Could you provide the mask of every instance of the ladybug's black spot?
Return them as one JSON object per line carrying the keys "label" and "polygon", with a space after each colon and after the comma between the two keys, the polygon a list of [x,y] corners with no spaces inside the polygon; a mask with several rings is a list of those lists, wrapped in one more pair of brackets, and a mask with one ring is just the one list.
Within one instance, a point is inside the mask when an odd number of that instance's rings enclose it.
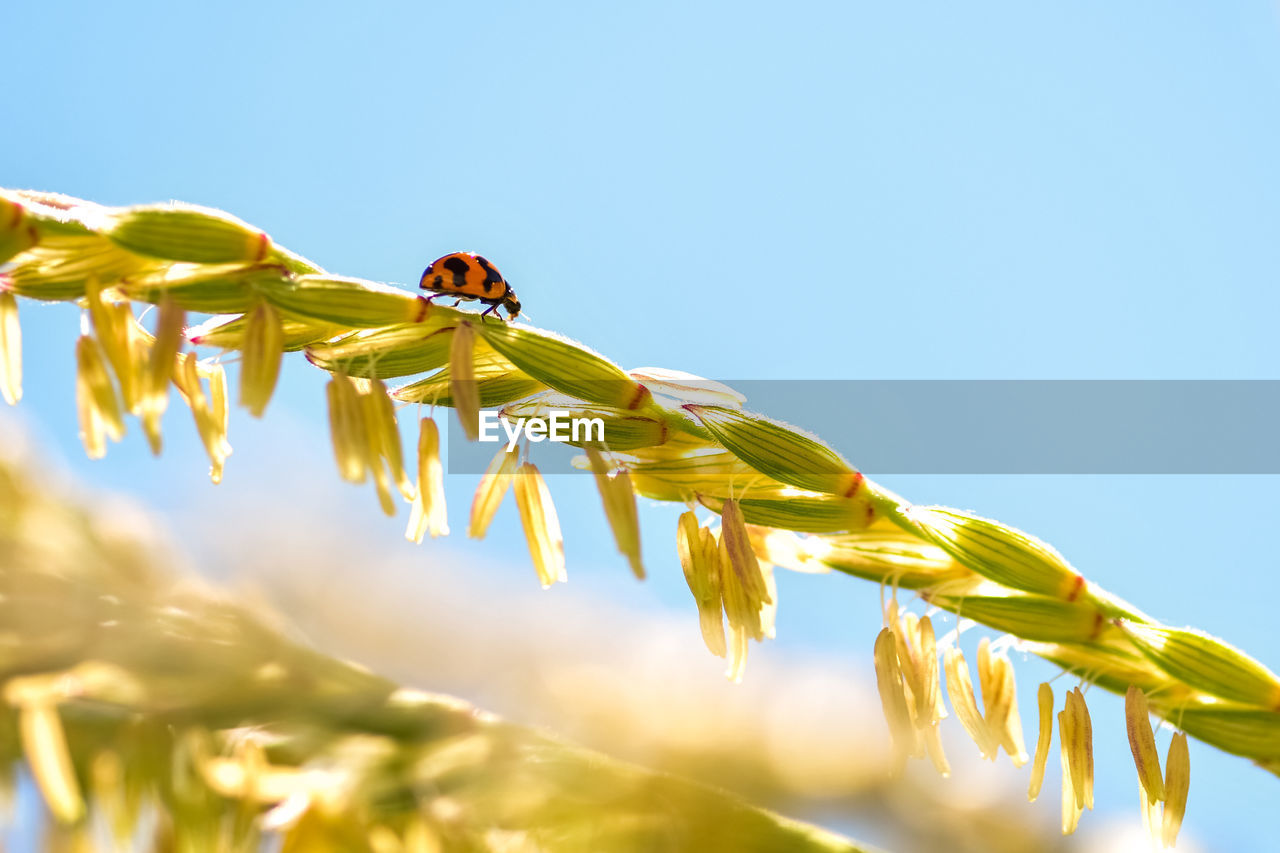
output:
{"label": "ladybug's black spot", "polygon": [[454,256],[445,260],[442,265],[445,269],[453,274],[452,289],[459,292],[466,290],[466,274],[470,269],[470,265],[460,257]]}
{"label": "ladybug's black spot", "polygon": [[505,293],[507,289],[506,283],[496,269],[483,257],[476,255],[475,260],[484,271],[486,275],[482,288],[486,294],[492,294],[496,292],[500,295]]}
{"label": "ladybug's black spot", "polygon": [[443,277],[437,274],[431,282],[431,289],[440,289],[443,284]]}

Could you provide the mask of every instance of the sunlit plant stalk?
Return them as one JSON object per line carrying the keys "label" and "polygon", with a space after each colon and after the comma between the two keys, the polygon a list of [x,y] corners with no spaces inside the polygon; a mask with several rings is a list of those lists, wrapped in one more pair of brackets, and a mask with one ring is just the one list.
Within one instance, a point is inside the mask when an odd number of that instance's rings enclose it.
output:
{"label": "sunlit plant stalk", "polygon": [[[390,483],[416,506],[411,538],[444,531],[442,499],[435,483],[410,484],[388,437],[396,433],[394,411],[382,404],[382,380],[429,373],[388,392],[398,403],[453,407],[470,438],[482,407],[514,413],[559,409],[605,421],[605,441],[586,449],[620,548],[640,577],[635,494],[722,516],[717,526],[681,518],[679,549],[710,650],[729,658],[728,675],[741,678],[748,640],[772,636],[772,565],[804,571],[837,571],[917,594],[926,604],[987,625],[1083,680],[1120,694],[1139,689],[1156,715],[1186,733],[1280,774],[1280,678],[1240,650],[1197,630],[1165,626],[1085,578],[1060,553],[1035,537],[990,519],[948,508],[915,506],[871,481],[816,436],[748,411],[737,391],[687,374],[649,368],[627,371],[587,347],[551,332],[440,306],[397,287],[330,274],[227,213],[186,205],[109,208],[60,195],[4,190],[0,195],[0,262],[0,317],[3,395],[12,402],[21,397],[15,296],[81,303],[95,320],[79,343],[82,426],[89,455],[98,456],[123,430],[123,413],[155,418],[156,344],[132,318],[134,302],[219,316],[186,331],[188,343],[242,353],[240,402],[258,416],[268,406],[283,352],[298,351],[330,374],[331,425],[341,473],[355,482],[372,473],[384,511],[395,512]],[[963,658],[953,646],[943,651],[953,707],[986,756],[1001,748],[1025,762],[1008,658],[990,655],[978,663],[984,710],[979,711]],[[482,536],[510,477],[542,585],[563,579],[563,555],[549,495],[535,466],[495,461],[477,494],[470,532]],[[921,701],[920,665],[906,640],[921,622],[901,622],[896,612],[875,654],[891,724],[907,753],[922,756],[940,711]],[[194,413],[217,477],[226,456],[225,414],[201,395],[199,378],[226,385],[216,361],[178,352],[172,376]],[[1061,715],[1064,770],[1072,780],[1071,809],[1092,806],[1092,752],[1082,695],[1073,690]],[[419,464],[420,472],[437,471],[439,443],[426,442]],[[1045,709],[1034,765],[1042,774]],[[426,523],[425,487],[438,520]],[[1076,821],[1064,797],[1064,829]],[[120,328],[132,329],[129,348],[120,343]],[[729,633],[713,626],[723,615]]]}

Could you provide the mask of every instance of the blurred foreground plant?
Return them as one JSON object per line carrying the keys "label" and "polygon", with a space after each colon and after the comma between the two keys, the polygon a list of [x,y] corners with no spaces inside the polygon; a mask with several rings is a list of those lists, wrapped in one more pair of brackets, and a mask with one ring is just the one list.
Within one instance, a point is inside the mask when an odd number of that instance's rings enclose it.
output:
{"label": "blurred foreground plant", "polygon": [[[619,550],[643,578],[635,495],[688,504],[678,529],[678,549],[709,650],[728,659],[729,677],[741,679],[749,641],[773,636],[777,593],[772,566],[808,571],[838,571],[878,582],[894,591],[874,653],[885,713],[902,758],[929,756],[942,774],[949,770],[936,729],[945,714],[940,668],[946,670],[946,693],[967,732],[990,759],[1003,748],[1017,764],[1028,762],[1005,642],[983,646],[978,663],[981,709],[955,634],[935,638],[929,614],[899,613],[895,592],[909,589],[928,605],[985,624],[1083,680],[1122,694],[1137,688],[1152,712],[1189,734],[1280,774],[1280,680],[1259,662],[1202,631],[1165,626],[1081,576],[1052,546],[1004,524],[953,509],[915,506],[873,483],[817,437],[742,409],[743,398],[731,389],[680,372],[648,368],[626,371],[582,345],[545,331],[436,305],[399,288],[331,274],[276,244],[263,232],[219,211],[178,204],[114,209],[59,195],[8,190],[0,195],[0,314],[4,397],[21,398],[16,296],[79,303],[85,308],[84,332],[77,345],[82,438],[92,457],[123,434],[125,413],[136,414],[156,451],[170,381],[192,410],[218,480],[226,459],[227,385],[218,361],[181,352],[181,342],[241,352],[239,402],[257,416],[266,411],[284,352],[302,349],[313,364],[329,372],[330,423],[340,475],[353,482],[373,481],[383,510],[394,514],[396,491],[413,506],[408,535],[416,541],[448,532],[440,481],[438,428],[429,417],[421,419],[417,485],[406,473],[393,401],[454,407],[467,437],[479,435],[482,408],[500,407],[511,419],[560,411],[601,421],[604,440],[574,437],[599,487]],[[550,495],[525,446],[526,462],[500,452],[477,491],[469,532],[480,537],[512,484],[530,548],[543,586],[565,579],[563,544]],[[1092,725],[1079,689],[1059,713],[1063,782],[1063,831],[1072,832],[1082,809],[1092,807]],[[1172,844],[1185,806],[1185,786],[1144,787],[1144,815],[1162,806],[1157,837]],[[1038,794],[1052,734],[1053,693],[1041,688],[1040,729],[1029,793]],[[159,305],[151,331],[134,318],[133,302]],[[1171,747],[1167,774],[1183,779],[1182,747]],[[1134,761],[1146,779],[1153,760],[1137,740]],[[225,314],[187,330],[184,312]],[[429,376],[388,391],[383,380],[419,373]],[[718,523],[703,526],[698,511],[719,515]]]}
{"label": "blurred foreground plant", "polygon": [[862,849],[829,833],[780,818],[707,787],[625,764],[498,719],[451,697],[405,689],[364,669],[299,646],[250,612],[162,572],[154,543],[110,511],[78,509],[0,454],[0,724],[0,778],[11,797],[16,769],[24,759],[54,821],[45,829],[47,849],[257,850],[274,838],[285,851],[610,851],[680,849],[852,851]]}

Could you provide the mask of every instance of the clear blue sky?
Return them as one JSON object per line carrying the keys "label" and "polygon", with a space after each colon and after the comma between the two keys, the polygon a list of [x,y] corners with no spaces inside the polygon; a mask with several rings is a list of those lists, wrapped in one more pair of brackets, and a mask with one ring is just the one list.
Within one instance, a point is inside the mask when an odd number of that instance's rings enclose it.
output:
{"label": "clear blue sky", "polygon": [[[1278,378],[1280,294],[1280,16],[1274,3],[982,3],[915,6],[837,3],[457,4],[119,4],[6,4],[0,14],[6,52],[0,185],[61,191],[113,205],[175,198],[226,208],[336,272],[411,284],[429,259],[456,249],[482,250],[511,279],[536,323],[588,342],[625,366],[658,364],[719,378]],[[1280,668],[1271,597],[1280,496],[1271,477],[886,477],[912,500],[966,507],[1033,531],[1057,545],[1086,575],[1167,622],[1203,626]],[[176,507],[200,488],[200,463],[176,435],[166,459],[150,461],[136,432],[102,464],[80,461],[72,407],[70,341],[77,313],[67,307],[24,309],[29,389],[20,414],[90,482]],[[646,508],[652,584],[625,584],[583,484],[557,484],[573,573],[609,594],[694,613],[673,556],[670,512]],[[1194,744],[1189,832],[1223,849],[1261,848],[1280,782],[1244,762]],[[783,579],[779,642],[868,654],[879,618],[869,584]],[[1119,700],[1094,692],[1090,700],[1099,737],[1099,811],[1137,812]],[[304,433],[297,444],[323,449],[319,378],[295,365],[272,410]],[[292,448],[253,449],[279,433],[240,420],[230,466]],[[1019,663],[1025,714],[1043,670]],[[497,557],[521,547],[512,529],[480,547]],[[458,507],[474,485],[450,483]]]}

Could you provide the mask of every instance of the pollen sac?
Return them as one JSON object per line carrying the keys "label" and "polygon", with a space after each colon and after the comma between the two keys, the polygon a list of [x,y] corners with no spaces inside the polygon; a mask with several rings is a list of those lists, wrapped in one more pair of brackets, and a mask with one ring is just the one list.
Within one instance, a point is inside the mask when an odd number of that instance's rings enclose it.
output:
{"label": "pollen sac", "polygon": [[1164,799],[1164,787],[1157,748],[1150,722],[1148,703],[1144,692],[1135,685],[1130,685],[1126,693],[1125,702],[1126,725],[1129,741],[1137,769],[1140,784],[1149,805]]}
{"label": "pollen sac", "polygon": [[902,624],[902,632],[905,636],[915,680],[906,681],[911,699],[911,714],[915,722],[915,728],[934,767],[943,776],[951,776],[951,764],[942,748],[942,731],[940,723],[947,713],[942,703],[942,684],[938,674],[938,655],[937,642],[933,634],[933,621],[926,615],[917,620],[910,612]]}
{"label": "pollen sac", "polygon": [[214,462],[214,467],[219,473],[214,482],[220,481],[220,473],[222,466],[232,449],[227,439],[229,424],[229,399],[226,373],[221,365],[205,362],[197,362],[197,373],[209,383],[208,419],[219,449],[217,458]]}
{"label": "pollen sac", "polygon": [[634,491],[631,485],[629,473],[624,469],[611,469],[603,454],[593,447],[587,447],[586,451],[603,505],[619,551],[626,557],[636,578],[643,581],[645,572],[641,559],[641,548],[638,517]]}
{"label": "pollen sac", "polygon": [[904,689],[903,674],[899,666],[895,633],[887,627],[881,630],[875,642],[874,657],[877,685],[883,709],[895,747],[897,773],[901,771],[907,757],[922,752],[921,746]]}
{"label": "pollen sac", "polygon": [[1163,845],[1168,848],[1174,846],[1184,817],[1189,789],[1189,774],[1190,770],[1189,753],[1186,733],[1176,732],[1170,743],[1165,772],[1165,800],[1161,833]]}
{"label": "pollen sac", "polygon": [[394,405],[384,383],[377,379],[367,379],[371,404],[368,411],[379,430],[379,451],[402,497],[410,501],[415,497],[416,491],[405,470],[400,433]]}
{"label": "pollen sac", "polygon": [[540,582],[545,590],[554,583],[566,581],[563,541],[557,515],[548,489],[536,466],[526,462],[516,470],[515,496],[527,542]]}
{"label": "pollen sac", "polygon": [[248,325],[241,363],[240,404],[246,408],[256,417],[262,416],[272,396],[278,379],[284,351],[283,333],[279,315],[276,309],[267,302],[259,302],[248,315]]}
{"label": "pollen sac", "polygon": [[478,539],[483,538],[507,491],[510,487],[518,462],[518,452],[503,449],[497,453],[486,470],[477,488],[472,504],[468,529],[468,537]]}
{"label": "pollen sac", "polygon": [[[1083,809],[1080,805],[1072,770],[1066,748],[1060,750],[1060,760],[1062,771],[1062,783],[1061,808],[1062,812],[1061,831],[1064,836],[1072,834],[1078,826]],[[1065,728],[1063,721],[1067,711],[1059,712],[1060,727]]]}
{"label": "pollen sac", "polygon": [[944,658],[948,695],[958,718],[968,734],[974,740],[983,756],[992,760],[996,757],[999,746],[998,740],[989,730],[983,716],[978,708],[968,668],[962,653],[958,648],[953,646],[945,651]]}
{"label": "pollen sac", "polygon": [[[226,458],[231,454],[231,448],[226,438],[228,409],[225,373],[220,366],[199,362],[193,353],[180,353],[176,358],[173,376],[173,383],[192,412],[198,431],[211,462],[210,477],[215,484],[220,482]],[[210,392],[205,391],[201,380],[208,380]]]}
{"label": "pollen sac", "polygon": [[[395,514],[396,506],[391,492],[392,480],[405,499],[414,500],[417,494],[404,469],[399,430],[394,409],[384,385],[379,380],[353,379],[342,374],[335,374],[327,389],[331,432],[335,454],[341,475],[350,482],[363,483],[367,475],[372,475],[381,508],[389,516]],[[409,527],[409,538],[420,541],[420,534],[415,537],[414,532],[424,519],[415,516]],[[424,464],[424,455],[420,453],[420,466]]]}
{"label": "pollen sac", "polygon": [[468,441],[477,441],[479,434],[479,418],[480,404],[475,373],[475,331],[469,323],[464,322],[459,325],[453,334],[449,356],[450,386],[451,400]]}
{"label": "pollen sac", "polygon": [[21,332],[19,324],[18,309],[15,297],[6,290],[0,289],[0,394],[8,404],[15,405],[20,401],[22,394],[22,363]]}
{"label": "pollen sac", "polygon": [[[1093,785],[1094,767],[1092,745],[1092,730],[1088,710],[1078,686],[1067,694],[1064,710],[1058,714],[1060,743],[1064,773],[1063,827],[1065,835],[1074,830],[1081,812],[1086,808],[1093,809]],[[1068,788],[1072,795],[1069,805],[1065,792]]]}
{"label": "pollen sac", "polygon": [[134,352],[130,336],[130,327],[135,323],[128,303],[109,302],[104,297],[98,277],[89,277],[86,289],[86,302],[94,334],[119,384],[125,411],[137,411],[138,383],[135,379]]}
{"label": "pollen sac", "polygon": [[[367,443],[364,456],[373,479],[381,508],[386,515],[393,516],[396,510],[390,483],[391,477],[395,477],[412,496],[412,487],[407,481],[402,464],[399,433],[393,410],[386,396],[385,386],[376,380],[355,379],[351,381],[358,393],[364,425],[363,435]],[[380,396],[386,401],[386,406],[379,400]],[[390,476],[387,467],[391,467]]]}
{"label": "pollen sac", "polygon": [[720,542],[722,575],[721,584],[725,614],[731,628],[741,630],[746,636],[760,642],[766,637],[762,611],[766,605],[773,603],[764,575],[750,541],[737,501],[729,500],[724,504]]}
{"label": "pollen sac", "polygon": [[996,738],[1011,758],[1015,766],[1022,766],[1028,759],[1025,748],[1021,723],[1017,708],[1016,687],[1012,665],[1005,655],[991,656],[989,638],[984,638],[979,647],[979,680],[983,696],[984,718],[989,733]]}
{"label": "pollen sac", "polygon": [[677,548],[683,572],[698,609],[701,633],[708,649],[718,657],[726,657],[727,651],[723,612],[721,582],[721,568],[718,544],[711,532],[700,527],[694,512],[687,511],[679,517],[677,529]]}
{"label": "pollen sac", "polygon": [[85,813],[85,804],[75,775],[57,706],[52,700],[24,702],[19,708],[18,721],[22,745],[33,776],[50,812],[63,824],[72,824],[80,820]]}
{"label": "pollen sac", "polygon": [[366,434],[366,425],[359,393],[351,379],[343,374],[334,374],[326,389],[328,404],[332,443],[340,474],[348,482],[361,483],[365,480],[370,463],[367,453],[369,444]]}
{"label": "pollen sac", "polygon": [[406,537],[419,544],[428,532],[434,538],[448,534],[443,474],[439,450],[439,430],[432,418],[423,418],[420,422],[418,446],[418,481],[416,494],[413,500]]}
{"label": "pollen sac", "polygon": [[[933,721],[933,707],[934,690],[928,683],[928,662],[925,658],[925,653],[920,644],[919,619],[915,614],[907,613],[899,617],[897,613],[897,603],[895,598],[892,602],[886,624],[893,632],[898,666],[901,672],[910,702],[911,717],[918,728],[922,720]],[[934,662],[934,674],[936,678],[936,652]]]}
{"label": "pollen sac", "polygon": [[150,345],[146,360],[137,359],[145,366],[141,383],[143,387],[140,402],[140,410],[143,426],[153,453],[159,455],[161,448],[160,421],[168,405],[169,385],[182,344],[186,313],[172,299],[163,299],[159,305],[154,341]]}
{"label": "pollen sac", "polygon": [[77,409],[79,414],[81,440],[90,458],[100,458],[105,455],[105,436],[117,442],[124,436],[124,426],[120,403],[98,343],[91,337],[82,335],[77,341],[76,352],[77,367],[76,388]]}
{"label": "pollen sac", "polygon": [[1028,801],[1035,802],[1041,789],[1046,769],[1047,761],[1052,739],[1054,698],[1051,686],[1047,683],[1040,683],[1037,694],[1039,723],[1037,745],[1033,762],[1028,792]]}

